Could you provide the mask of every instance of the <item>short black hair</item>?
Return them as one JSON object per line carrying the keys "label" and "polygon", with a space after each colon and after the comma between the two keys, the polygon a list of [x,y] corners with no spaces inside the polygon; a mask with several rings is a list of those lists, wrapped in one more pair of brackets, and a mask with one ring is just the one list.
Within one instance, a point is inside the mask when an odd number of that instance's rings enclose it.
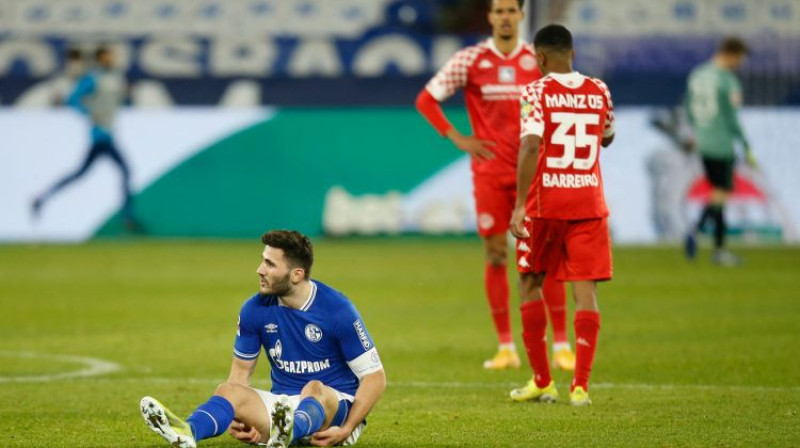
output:
{"label": "short black hair", "polygon": [[66,50],[66,59],[71,61],[74,60],[80,60],[83,58],[83,54],[80,48],[75,47],[71,47]]}
{"label": "short black hair", "polygon": [[293,268],[302,268],[305,272],[305,278],[309,278],[314,257],[312,243],[308,237],[295,230],[270,230],[261,236],[262,243],[268,246],[283,250],[284,256]]}
{"label": "short black hair", "polygon": [[551,24],[540,29],[536,34],[534,38],[534,48],[548,48],[560,52],[565,52],[573,50],[573,42],[571,33],[567,28],[561,25]]}
{"label": "short black hair", "polygon": [[717,49],[719,53],[735,55],[745,55],[749,53],[749,49],[743,40],[737,37],[727,37],[721,41]]}
{"label": "short black hair", "polygon": [[[495,0],[486,0],[486,4],[488,9],[491,10],[494,2]],[[525,0],[517,0],[518,6],[521,9],[519,10],[523,9],[524,3]]]}

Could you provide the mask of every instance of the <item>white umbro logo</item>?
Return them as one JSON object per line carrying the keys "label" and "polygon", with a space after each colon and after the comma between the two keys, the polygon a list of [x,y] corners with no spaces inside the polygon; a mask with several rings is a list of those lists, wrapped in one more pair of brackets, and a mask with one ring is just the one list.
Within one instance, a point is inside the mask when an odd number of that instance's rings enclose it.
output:
{"label": "white umbro logo", "polygon": [[576,341],[576,345],[582,345],[586,347],[591,347],[591,346],[588,341],[583,338],[578,338]]}
{"label": "white umbro logo", "polygon": [[274,323],[270,323],[264,326],[267,333],[277,333],[278,325]]}
{"label": "white umbro logo", "polygon": [[478,65],[478,68],[482,69],[486,69],[494,67],[491,61],[487,59],[483,59]]}

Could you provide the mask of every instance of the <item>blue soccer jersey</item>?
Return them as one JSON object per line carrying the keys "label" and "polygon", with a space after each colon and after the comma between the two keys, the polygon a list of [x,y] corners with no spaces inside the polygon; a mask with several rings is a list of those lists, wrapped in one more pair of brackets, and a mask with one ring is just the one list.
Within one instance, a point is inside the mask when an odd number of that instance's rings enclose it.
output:
{"label": "blue soccer jersey", "polygon": [[238,329],[234,347],[234,356],[244,360],[255,360],[258,356],[263,345],[271,366],[272,392],[278,394],[297,395],[309,381],[317,380],[339,391],[352,395],[356,392],[361,376],[383,369],[377,350],[357,310],[344,294],[318,281],[311,281],[312,287],[308,300],[300,310],[283,305],[277,296],[257,294],[244,303],[240,313]]}

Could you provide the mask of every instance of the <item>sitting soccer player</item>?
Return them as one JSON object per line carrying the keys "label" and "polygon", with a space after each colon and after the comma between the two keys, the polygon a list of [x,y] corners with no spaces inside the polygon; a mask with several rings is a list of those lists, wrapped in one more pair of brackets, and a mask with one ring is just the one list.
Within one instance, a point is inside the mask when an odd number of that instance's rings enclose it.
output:
{"label": "sitting soccer player", "polygon": [[[220,384],[212,397],[185,420],[179,418],[154,398],[144,397],[139,405],[146,424],[175,447],[185,448],[194,447],[201,440],[220,435],[227,430],[234,437],[243,442],[265,444],[270,447],[284,447],[296,443],[324,446],[355,444],[366,424],[365,418],[382,394],[386,384],[385,374],[376,348],[356,308],[343,294],[309,277],[313,260],[313,248],[307,237],[295,231],[273,230],[261,236],[265,246],[257,272],[260,279],[259,292],[245,303],[241,309],[230,375],[227,382]],[[249,385],[262,345],[267,353],[271,368],[272,387],[270,392],[253,388]]]}

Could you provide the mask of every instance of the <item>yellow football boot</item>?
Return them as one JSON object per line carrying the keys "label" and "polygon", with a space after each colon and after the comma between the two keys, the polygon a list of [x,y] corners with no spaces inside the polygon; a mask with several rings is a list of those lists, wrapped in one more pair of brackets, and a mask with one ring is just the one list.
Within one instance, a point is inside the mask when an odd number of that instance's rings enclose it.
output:
{"label": "yellow football boot", "polygon": [[172,446],[178,448],[196,448],[196,442],[193,437],[191,427],[183,420],[178,417],[157,400],[151,397],[144,397],[140,403],[140,412],[148,427],[153,431],[162,437]]}
{"label": "yellow football boot", "polygon": [[570,404],[574,406],[588,406],[592,404],[592,402],[587,391],[581,386],[576,386],[570,393]]}
{"label": "yellow football boot", "polygon": [[501,348],[492,359],[484,361],[483,367],[488,370],[518,369],[521,365],[519,356],[515,350],[507,348]]}
{"label": "yellow football boot", "polygon": [[514,401],[520,402],[525,401],[535,401],[549,403],[557,401],[558,397],[558,392],[555,386],[555,382],[551,381],[546,387],[542,388],[537,387],[533,379],[531,379],[522,388],[513,389],[510,393],[510,398]]}
{"label": "yellow football boot", "polygon": [[569,348],[561,348],[553,353],[553,358],[551,364],[553,368],[555,368],[566,371],[575,371],[575,364],[576,360],[574,352]]}

